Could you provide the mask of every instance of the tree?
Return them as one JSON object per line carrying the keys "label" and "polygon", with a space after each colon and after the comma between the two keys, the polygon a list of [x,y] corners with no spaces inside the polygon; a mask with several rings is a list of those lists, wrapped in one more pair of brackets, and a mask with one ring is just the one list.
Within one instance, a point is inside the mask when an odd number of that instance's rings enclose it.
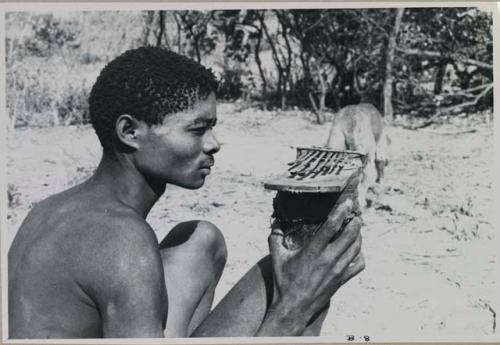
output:
{"label": "tree", "polygon": [[[289,37],[286,13],[284,10],[273,10],[274,17],[266,17],[266,11],[259,11],[255,12],[260,24],[260,28],[264,34],[270,47],[277,72],[278,77],[277,84],[277,95],[279,100],[279,104],[282,109],[286,108],[287,104],[287,95],[289,91],[290,73],[293,60],[293,52]],[[270,20],[276,20],[278,24],[276,27],[276,32],[272,33],[267,22]]]}
{"label": "tree", "polygon": [[[307,101],[317,114],[317,121],[321,123],[323,110],[327,107],[336,109],[349,104],[355,104],[368,99],[373,98],[372,94],[379,94],[381,89],[380,85],[382,48],[385,38],[386,28],[382,27],[382,34],[378,28],[384,25],[387,10],[343,10],[335,10],[326,9],[322,10],[289,10],[291,34],[299,43],[300,50],[299,57],[303,72],[303,78],[300,87],[307,96]],[[382,24],[371,17],[375,14]]]}
{"label": "tree", "polygon": [[[421,96],[415,97],[411,93],[397,95],[406,110],[414,109],[420,113],[427,113],[439,111],[443,113],[456,111],[463,108],[491,106],[491,96],[492,74],[492,19],[491,14],[475,8],[431,8],[429,9],[407,9],[405,15],[405,22],[402,27],[400,41],[400,45],[396,49],[407,67],[406,72],[399,76],[398,84],[400,89],[406,88],[410,90],[418,88]],[[426,83],[432,85],[432,88],[423,87]],[[475,99],[473,103],[468,100],[463,99]],[[488,91],[483,94],[484,89]]]}
{"label": "tree", "polygon": [[202,53],[207,53],[215,48],[216,36],[210,34],[208,27],[209,22],[213,19],[214,11],[175,11],[181,25],[181,27],[190,45],[187,50],[188,54],[196,59],[197,62],[201,63]]}
{"label": "tree", "polygon": [[395,10],[395,20],[394,27],[388,39],[388,43],[386,57],[386,72],[385,79],[383,97],[384,95],[384,116],[388,124],[392,124],[394,116],[393,111],[392,101],[393,81],[393,71],[392,71],[397,38],[402,19],[404,12],[404,8],[399,8]]}

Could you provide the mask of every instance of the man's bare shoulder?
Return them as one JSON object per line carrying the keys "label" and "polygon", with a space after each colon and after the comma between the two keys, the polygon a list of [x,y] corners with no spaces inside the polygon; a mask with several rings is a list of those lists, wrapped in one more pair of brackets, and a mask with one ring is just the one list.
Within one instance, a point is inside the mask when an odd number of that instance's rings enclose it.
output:
{"label": "man's bare shoulder", "polygon": [[132,210],[119,204],[107,204],[100,207],[92,207],[86,210],[85,214],[73,218],[77,221],[70,231],[75,237],[75,245],[82,249],[82,255],[87,258],[87,263],[94,265],[90,271],[94,274],[102,274],[112,277],[120,273],[119,267],[112,267],[122,265],[130,259],[145,261],[152,265],[160,261],[159,247],[158,242],[153,230],[145,220]]}
{"label": "man's bare shoulder", "polygon": [[136,284],[146,284],[160,292],[164,289],[163,270],[158,242],[153,230],[145,220],[133,210],[117,201],[104,198],[88,198],[84,195],[74,199],[66,200],[65,210],[61,213],[65,219],[61,233],[66,233],[64,245],[75,255],[71,260],[77,270],[78,280],[82,287],[97,300],[109,302],[115,298],[119,298],[128,291],[140,289]]}
{"label": "man's bare shoulder", "polygon": [[92,246],[93,255],[89,259],[93,261],[98,261],[107,265],[107,267],[100,266],[100,271],[106,274],[112,273],[112,275],[118,274],[123,265],[144,262],[152,265],[159,261],[160,254],[157,240],[151,227],[142,219],[136,215],[125,212],[111,210],[105,211],[100,214],[96,214],[94,219],[89,227],[86,239]]}
{"label": "man's bare shoulder", "polygon": [[[45,289],[46,293],[44,299],[49,304],[58,304],[58,299],[62,296],[75,305],[87,304],[94,305],[102,312],[101,317],[105,326],[112,320],[121,320],[125,326],[129,324],[122,319],[133,311],[139,316],[142,310],[148,315],[153,314],[159,325],[166,315],[167,297],[159,245],[153,230],[142,217],[129,207],[117,201],[97,193],[87,193],[84,189],[83,193],[62,193],[51,197],[37,204],[30,213],[16,236],[9,253],[9,289],[31,285],[38,285],[37,290]],[[57,294],[52,287],[58,286]],[[128,312],[122,313],[122,308]]]}
{"label": "man's bare shoulder", "polygon": [[97,252],[95,256],[107,262],[118,261],[123,261],[124,258],[132,256],[136,258],[150,261],[154,259],[153,256],[159,256],[159,245],[153,230],[145,220],[130,210],[122,209],[105,209],[93,212],[93,218],[88,224],[85,236],[87,241],[91,243]]}
{"label": "man's bare shoulder", "polygon": [[55,260],[64,260],[71,264],[80,277],[87,276],[92,281],[96,276],[109,274],[113,267],[133,256],[155,264],[160,261],[158,243],[154,232],[147,222],[130,208],[117,201],[95,193],[88,193],[84,190],[70,190],[45,199],[36,205],[25,220],[11,249],[15,251],[22,250],[28,246],[40,253],[42,248],[46,249],[39,255],[48,262]]}

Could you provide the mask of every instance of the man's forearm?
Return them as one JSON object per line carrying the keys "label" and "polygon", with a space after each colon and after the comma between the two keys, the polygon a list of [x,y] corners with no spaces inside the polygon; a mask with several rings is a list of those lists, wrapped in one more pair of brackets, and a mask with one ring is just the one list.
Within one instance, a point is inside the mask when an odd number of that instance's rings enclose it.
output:
{"label": "man's forearm", "polygon": [[246,274],[231,290],[192,334],[193,337],[241,337],[264,336],[288,336],[301,335],[306,326],[308,319],[300,308],[292,308],[290,304],[279,299],[267,306],[273,286],[273,280],[270,257],[265,257]]}
{"label": "man's forearm", "polygon": [[302,335],[307,325],[307,318],[298,310],[288,311],[278,304],[269,308],[264,319],[255,336],[298,336]]}

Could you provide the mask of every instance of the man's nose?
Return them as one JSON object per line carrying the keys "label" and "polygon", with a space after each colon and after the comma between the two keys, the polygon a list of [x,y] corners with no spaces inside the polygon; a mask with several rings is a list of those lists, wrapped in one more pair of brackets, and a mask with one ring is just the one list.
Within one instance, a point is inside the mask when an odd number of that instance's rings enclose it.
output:
{"label": "man's nose", "polygon": [[206,139],[204,145],[204,151],[208,154],[213,154],[217,153],[220,149],[221,145],[220,143],[215,136],[212,130],[210,130],[207,134]]}

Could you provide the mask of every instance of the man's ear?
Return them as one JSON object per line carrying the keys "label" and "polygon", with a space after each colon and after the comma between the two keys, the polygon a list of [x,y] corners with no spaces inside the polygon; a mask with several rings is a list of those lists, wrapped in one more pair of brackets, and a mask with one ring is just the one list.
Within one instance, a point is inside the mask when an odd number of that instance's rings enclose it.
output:
{"label": "man's ear", "polygon": [[123,114],[118,117],[115,123],[115,132],[118,143],[120,146],[129,148],[130,149],[139,149],[138,135],[141,130],[140,122],[132,116],[127,114]]}

